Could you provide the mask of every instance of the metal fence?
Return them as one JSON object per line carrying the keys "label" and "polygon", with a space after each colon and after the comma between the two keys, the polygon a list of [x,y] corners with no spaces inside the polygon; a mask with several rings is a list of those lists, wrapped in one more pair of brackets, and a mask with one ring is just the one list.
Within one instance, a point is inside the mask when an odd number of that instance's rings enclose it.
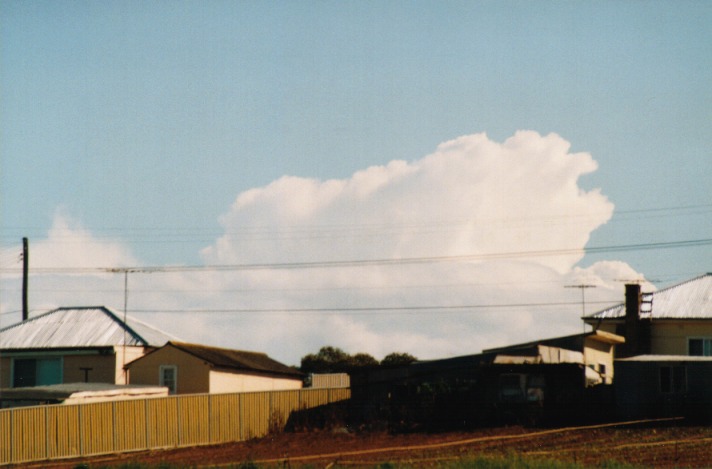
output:
{"label": "metal fence", "polygon": [[236,442],[263,436],[274,430],[282,430],[292,412],[350,399],[350,389],[302,389],[298,390],[247,393],[184,395],[156,398],[69,405],[50,405],[0,410],[0,465],[46,460],[91,456],[111,453]]}

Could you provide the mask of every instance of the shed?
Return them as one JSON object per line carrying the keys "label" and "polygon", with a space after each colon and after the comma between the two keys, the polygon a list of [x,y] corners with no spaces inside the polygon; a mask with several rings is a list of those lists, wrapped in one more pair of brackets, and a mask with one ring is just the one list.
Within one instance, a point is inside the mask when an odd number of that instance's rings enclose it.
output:
{"label": "shed", "polygon": [[174,341],[170,341],[164,346],[127,364],[129,383],[166,386],[172,394],[217,393],[301,389],[304,376],[300,371],[282,364],[263,353],[235,350]]}
{"label": "shed", "polygon": [[616,360],[616,376],[615,385],[616,407],[621,417],[631,419],[670,417],[684,417],[694,420],[701,420],[707,423],[712,421],[712,357],[645,355],[624,359]]}

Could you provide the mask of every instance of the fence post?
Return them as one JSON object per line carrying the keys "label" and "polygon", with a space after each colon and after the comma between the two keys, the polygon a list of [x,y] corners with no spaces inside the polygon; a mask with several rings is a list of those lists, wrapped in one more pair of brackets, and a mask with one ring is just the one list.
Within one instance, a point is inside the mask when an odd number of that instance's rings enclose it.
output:
{"label": "fence post", "polygon": [[150,449],[150,444],[149,429],[150,431],[149,412],[148,399],[144,399],[144,408],[145,416],[144,420],[145,424],[145,445],[146,449]]}
{"label": "fence post", "polygon": [[208,430],[208,440],[212,445],[213,443],[212,432],[212,395],[208,393],[208,409],[206,418],[207,422]]}
{"label": "fence post", "polygon": [[45,443],[46,447],[45,450],[45,458],[48,459],[50,458],[50,441],[49,422],[49,418],[48,407],[46,406],[44,407],[45,427]]}
{"label": "fence post", "polygon": [[9,462],[13,463],[15,456],[14,457],[15,449],[15,434],[14,430],[15,426],[15,414],[14,416],[15,410],[10,408],[10,460]]}
{"label": "fence post", "polygon": [[113,444],[112,450],[117,453],[118,449],[118,437],[117,426],[116,405],[116,401],[112,401],[112,432],[113,436],[112,441],[112,446]]}
{"label": "fence post", "polygon": [[79,431],[79,452],[80,456],[84,456],[84,434],[82,422],[82,405],[77,405],[78,410],[77,415],[78,419],[77,424]]}
{"label": "fence post", "polygon": [[177,427],[177,440],[174,446],[176,447],[180,447],[182,438],[181,437],[183,430],[181,424],[181,417],[179,397],[175,395],[175,400],[176,404],[175,407]]}
{"label": "fence post", "polygon": [[244,431],[243,404],[242,394],[238,394],[238,398],[239,420],[239,435],[240,441],[244,441],[245,440],[244,435]]}

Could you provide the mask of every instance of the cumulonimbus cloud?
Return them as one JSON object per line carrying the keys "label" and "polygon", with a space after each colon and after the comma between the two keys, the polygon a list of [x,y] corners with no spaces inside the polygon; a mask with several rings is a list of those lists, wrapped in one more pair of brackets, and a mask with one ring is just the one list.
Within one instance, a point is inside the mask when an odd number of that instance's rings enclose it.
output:
{"label": "cumulonimbus cloud", "polygon": [[[339,346],[352,353],[365,352],[380,357],[395,350],[429,358],[476,353],[485,348],[581,331],[580,313],[604,307],[601,301],[622,301],[623,287],[615,279],[643,277],[622,261],[602,261],[586,268],[578,266],[592,232],[611,218],[614,206],[598,189],[584,191],[579,184],[580,177],[598,168],[590,153],[571,153],[569,142],[555,134],[544,135],[521,130],[500,144],[481,134],[467,135],[442,143],[429,155],[410,161],[394,161],[359,171],[347,178],[323,181],[287,175],[265,186],[241,192],[220,220],[225,232],[201,252],[205,265],[236,266],[232,271],[131,274],[129,307],[145,320],[186,340],[242,349],[264,351],[288,363],[297,365],[300,357],[325,345]],[[36,246],[46,264],[93,267],[142,265],[120,241],[98,239],[62,215],[57,217],[47,239]],[[89,285],[83,276],[47,279],[53,283],[43,293],[42,303],[64,305],[83,303],[117,305],[123,301],[122,279],[94,277]],[[598,286],[585,292],[588,305],[580,303],[581,291],[567,286],[584,283]],[[66,251],[68,238],[78,240],[76,248]]]}

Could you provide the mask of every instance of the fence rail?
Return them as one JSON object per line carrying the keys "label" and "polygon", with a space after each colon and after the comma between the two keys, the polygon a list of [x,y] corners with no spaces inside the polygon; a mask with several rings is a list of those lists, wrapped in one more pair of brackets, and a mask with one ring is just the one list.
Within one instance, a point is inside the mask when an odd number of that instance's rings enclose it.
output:
{"label": "fence rail", "polygon": [[272,430],[282,430],[292,412],[316,407],[348,399],[351,393],[349,388],[334,389],[309,389],[247,393],[184,395],[166,397],[68,405],[50,405],[0,410],[0,465],[153,449],[204,445],[240,441],[267,435]]}

